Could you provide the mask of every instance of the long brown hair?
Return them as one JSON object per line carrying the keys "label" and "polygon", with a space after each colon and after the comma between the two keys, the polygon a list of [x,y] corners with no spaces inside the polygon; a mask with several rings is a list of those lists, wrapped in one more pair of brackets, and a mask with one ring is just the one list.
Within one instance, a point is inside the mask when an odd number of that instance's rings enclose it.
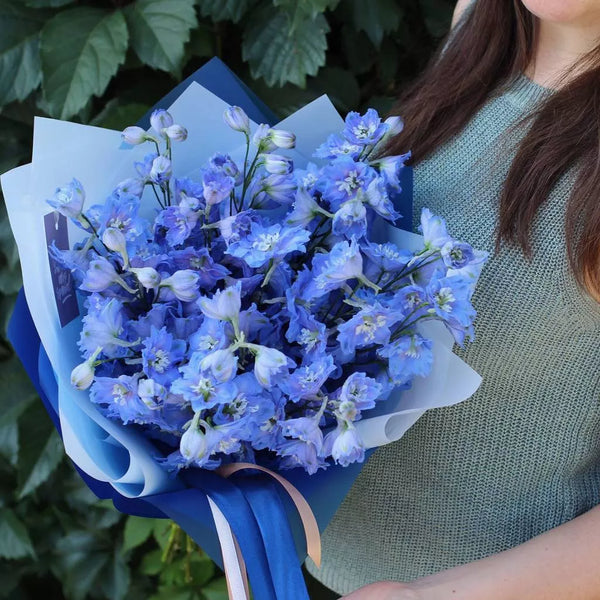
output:
{"label": "long brown hair", "polygon": [[[597,300],[600,296],[600,46],[582,60],[580,74],[566,81],[530,115],[531,127],[521,143],[513,160],[500,197],[497,243],[518,243],[527,256],[531,253],[530,228],[533,218],[560,177],[573,167],[577,167],[578,174],[567,205],[565,227],[569,259],[576,278]],[[534,56],[538,26],[537,19],[517,0],[478,0],[453,33],[447,46],[438,52],[422,75],[401,97],[392,114],[403,114],[405,130],[393,139],[386,150],[389,155],[411,148],[414,164],[427,157],[436,148],[460,132],[470,119],[492,94],[510,83],[529,66]]]}

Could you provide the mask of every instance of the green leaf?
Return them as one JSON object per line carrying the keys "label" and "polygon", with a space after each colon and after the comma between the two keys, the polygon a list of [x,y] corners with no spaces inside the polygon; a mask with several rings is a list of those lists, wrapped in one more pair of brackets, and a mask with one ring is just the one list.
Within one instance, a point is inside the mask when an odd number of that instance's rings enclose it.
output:
{"label": "green leaf", "polygon": [[180,68],[184,54],[184,46],[190,37],[190,30],[195,27],[197,23],[193,0],[138,0],[126,11],[127,21],[130,29],[133,48],[142,62],[154,68],[173,73],[177,73]]}
{"label": "green leaf", "polygon": [[148,110],[150,106],[140,103],[120,104],[118,99],[115,98],[108,103],[102,111],[89,124],[119,131],[126,127],[136,123]]}
{"label": "green leaf", "polygon": [[100,574],[101,588],[104,593],[104,596],[110,600],[122,600],[126,597],[130,584],[131,578],[129,568],[120,552],[115,551],[111,561],[107,564]]}
{"label": "green leaf", "polygon": [[35,558],[35,553],[28,533],[25,527],[12,510],[5,508],[0,508],[0,557],[7,559],[15,559],[24,558],[28,556]]}
{"label": "green leaf", "polygon": [[190,39],[186,47],[186,59],[191,56],[202,57],[210,57],[214,55],[214,35],[212,29],[201,22],[199,26],[192,31]]}
{"label": "green leaf", "polygon": [[18,478],[19,484],[18,498],[20,499],[30,494],[40,485],[45,482],[60,463],[64,456],[64,449],[61,438],[55,429],[44,407],[41,402],[36,402],[31,406],[20,420],[19,437],[21,446],[19,460]]}
{"label": "green leaf", "polygon": [[293,0],[273,0],[273,5],[282,8],[287,11],[291,18],[292,24],[292,30],[294,30],[297,24],[308,18],[314,20],[319,15],[329,10],[333,10],[339,2],[339,0],[305,0],[301,1]]}
{"label": "green leaf", "polygon": [[342,44],[347,66],[354,73],[358,75],[365,73],[371,69],[376,59],[376,53],[371,42],[364,32],[359,32],[349,25],[344,25],[342,29]]}
{"label": "green leaf", "polygon": [[421,9],[425,17],[425,24],[430,34],[435,38],[442,38],[449,30],[453,12],[453,4],[445,0],[420,0]]}
{"label": "green leaf", "polygon": [[52,8],[61,7],[72,3],[76,0],[25,0],[25,4],[30,7],[37,8],[43,8],[50,7]]}
{"label": "green leaf", "polygon": [[353,19],[356,30],[365,32],[376,47],[379,47],[383,39],[385,33],[396,30],[399,26],[402,10],[399,5],[395,0],[370,0],[366,2],[363,0],[352,0],[353,4]]}
{"label": "green leaf", "polygon": [[162,552],[159,548],[149,553],[144,556],[140,568],[140,573],[147,575],[158,575],[162,571],[164,564],[162,560]]}
{"label": "green leaf", "polygon": [[123,14],[119,11],[112,12],[86,7],[81,7],[62,11],[52,18],[44,27],[41,38],[41,50],[44,92],[50,114],[61,119],[66,119],[79,112],[93,95],[101,95],[125,58],[128,42],[128,32]]}
{"label": "green leaf", "polygon": [[226,20],[232,21],[237,24],[254,4],[256,4],[256,0],[197,0],[197,4],[199,8],[201,16],[208,17],[214,22],[218,22]]}
{"label": "green leaf", "polygon": [[207,600],[228,600],[228,596],[227,585],[225,578],[220,578],[214,580],[202,588],[202,591]]}
{"label": "green leaf", "polygon": [[124,537],[122,551],[126,552],[143,544],[152,534],[155,524],[155,520],[136,516],[129,516],[127,519],[124,530]]}
{"label": "green leaf", "polygon": [[0,0],[0,106],[16,100],[23,100],[41,83],[41,71],[39,55],[39,34],[47,15],[43,12],[28,9],[8,0]]}
{"label": "green leaf", "polygon": [[329,31],[329,25],[321,13],[314,19],[303,19],[293,27],[287,12],[274,10],[270,7],[266,7],[255,16],[244,32],[242,48],[243,59],[249,62],[253,78],[263,77],[269,86],[277,85],[282,86],[288,81],[304,88],[307,75],[315,75],[320,67],[325,63],[325,52],[327,48],[326,35]]}
{"label": "green leaf", "polygon": [[168,545],[172,530],[173,525],[174,526],[172,521],[165,519],[155,519],[153,529],[153,534],[154,538],[157,542],[163,551]]}
{"label": "green leaf", "polygon": [[60,578],[66,596],[73,600],[83,600],[89,597],[89,592],[98,582],[98,575],[112,558],[92,532],[77,530],[69,533],[57,542],[56,547],[59,560],[58,566]]}
{"label": "green leaf", "polygon": [[350,72],[344,69],[333,67],[325,67],[319,71],[316,78],[312,79],[308,84],[309,88],[317,91],[318,95],[327,94],[331,100],[342,113],[346,113],[357,108],[360,101],[360,89],[354,75]]}
{"label": "green leaf", "polygon": [[8,407],[4,405],[0,419],[0,454],[8,460],[15,467],[18,461],[19,443],[18,422],[20,417],[31,405],[35,399],[35,391],[17,358],[14,355],[11,359],[0,362],[0,374],[3,384],[3,392],[10,403]]}
{"label": "green leaf", "polygon": [[157,593],[152,595],[148,600],[193,600],[197,597],[193,590],[183,589],[178,586],[160,586]]}

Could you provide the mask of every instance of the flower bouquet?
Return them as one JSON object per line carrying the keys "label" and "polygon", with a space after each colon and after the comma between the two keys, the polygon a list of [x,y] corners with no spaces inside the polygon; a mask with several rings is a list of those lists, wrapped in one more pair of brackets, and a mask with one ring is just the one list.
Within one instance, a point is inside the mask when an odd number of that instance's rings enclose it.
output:
{"label": "flower bouquet", "polygon": [[46,119],[36,119],[32,163],[3,175],[2,184],[23,267],[25,296],[41,345],[35,343],[22,301],[12,325],[12,340],[60,427],[66,451],[94,491],[128,513],[174,518],[216,561],[222,556],[231,598],[247,598],[246,570],[256,599],[307,598],[298,562],[307,552],[319,563],[319,535],[372,449],[399,438],[428,409],[464,400],[475,390],[480,380],[450,349],[473,334],[472,292],[486,255],[451,237],[442,218],[422,210],[422,237],[392,226],[401,217],[393,200],[401,197],[401,180],[407,156],[381,156],[385,142],[403,126],[396,116],[383,122],[374,110],[349,114],[343,123],[325,96],[273,127],[265,123],[258,103],[217,63],[222,79],[231,80],[247,111],[192,81],[150,114],[150,129],[137,125],[118,132]]}

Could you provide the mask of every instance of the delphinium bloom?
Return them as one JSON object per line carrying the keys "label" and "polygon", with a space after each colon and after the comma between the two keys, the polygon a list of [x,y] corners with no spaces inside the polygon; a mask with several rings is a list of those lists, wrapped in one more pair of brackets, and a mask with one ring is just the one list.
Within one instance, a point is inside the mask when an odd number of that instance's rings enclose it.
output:
{"label": "delphinium bloom", "polygon": [[[149,132],[135,126],[124,129],[123,140],[130,145],[151,144],[153,149],[132,167],[130,178],[118,183],[106,200],[85,210],[84,186],[76,179],[58,189],[48,203],[89,235],[71,250],[52,249],[52,255],[74,274],[85,308],[79,344],[83,361],[72,372],[72,385],[81,390],[89,389],[90,398],[106,416],[144,431],[151,440],[160,439],[161,462],[168,470],[195,467],[213,469],[226,462],[246,460],[280,468],[304,468],[309,474],[335,463],[345,466],[364,459],[365,449],[357,423],[396,389],[406,389],[416,377],[428,376],[433,362],[432,344],[420,329],[420,322],[437,319],[462,343],[473,334],[472,286],[486,258],[464,241],[452,238],[443,220],[424,209],[422,217],[423,248],[417,252],[372,239],[372,222],[383,219],[392,223],[399,217],[391,200],[400,189],[400,173],[410,155],[380,156],[385,140],[403,127],[396,116],[383,122],[374,110],[348,114],[343,132],[329,137],[314,153],[321,162],[304,164],[288,152],[295,147],[295,134],[261,124],[255,129],[242,109],[230,106],[223,121],[246,140],[245,162],[237,163],[225,150],[211,157],[195,178],[179,178],[171,147],[186,140],[187,132],[165,109],[153,113]],[[141,210],[148,201],[155,204],[154,210]]]}

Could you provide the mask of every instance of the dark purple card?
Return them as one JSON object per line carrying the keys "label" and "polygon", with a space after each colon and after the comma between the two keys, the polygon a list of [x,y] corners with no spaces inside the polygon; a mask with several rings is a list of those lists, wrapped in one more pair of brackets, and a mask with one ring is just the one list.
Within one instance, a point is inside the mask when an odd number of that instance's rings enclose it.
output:
{"label": "dark purple card", "polygon": [[[64,327],[79,315],[79,310],[74,281],[70,271],[56,261],[48,250],[49,262],[56,304],[62,328]],[[56,212],[52,212],[44,216],[44,221],[47,245],[48,249],[53,244],[60,250],[69,250],[67,218]]]}

